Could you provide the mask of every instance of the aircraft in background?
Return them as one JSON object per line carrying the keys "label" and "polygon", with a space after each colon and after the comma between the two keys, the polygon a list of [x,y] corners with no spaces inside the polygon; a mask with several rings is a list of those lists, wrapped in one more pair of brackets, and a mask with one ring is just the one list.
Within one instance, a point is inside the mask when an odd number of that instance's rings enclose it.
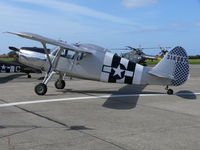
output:
{"label": "aircraft in background", "polygon": [[[40,60],[41,56],[41,55],[45,55],[44,49],[43,48],[31,47],[24,47],[18,48],[11,46],[9,46],[9,49],[16,52],[17,56],[16,62],[19,64],[20,64],[21,68],[21,72],[24,72],[28,74],[28,78],[32,78],[31,77],[30,73],[42,73],[43,70],[44,72],[43,68],[36,66],[33,64],[32,65],[28,64],[28,65],[25,63],[21,61],[20,60],[20,54],[25,52],[33,56],[34,57],[38,57]],[[48,50],[49,52],[49,49]]]}
{"label": "aircraft in background", "polygon": [[37,69],[38,68],[34,68],[31,66],[27,66],[19,61],[18,60],[18,54],[17,54],[20,50],[14,47],[9,47],[9,49],[16,52],[16,56],[14,60],[10,61],[8,61],[0,60],[0,70],[1,74],[3,72],[8,73],[21,72],[26,73],[28,78],[32,78],[31,77],[30,73],[42,73],[41,70]]}
{"label": "aircraft in background", "polygon": [[[159,85],[166,86],[167,94],[173,94],[173,90],[168,88],[171,86],[179,86],[183,84],[187,81],[189,73],[188,57],[186,51],[181,47],[176,47],[166,54],[162,60],[154,67],[146,67],[136,63],[128,60],[110,52],[106,49],[96,45],[92,44],[83,44],[79,43],[73,44],[66,43],[48,38],[43,36],[31,33],[23,32],[13,33],[15,32],[6,32],[15,35],[25,38],[40,42],[43,46],[43,53],[20,49],[19,54],[19,61],[25,65],[35,67],[40,69],[46,71],[46,75],[42,83],[36,85],[35,90],[36,94],[41,95],[45,95],[47,91],[47,85],[54,75],[58,73],[59,77],[55,84],[56,89],[63,89],[65,86],[64,76],[67,75],[67,76],[80,78],[111,83],[133,84],[144,85]],[[47,50],[47,44],[56,46],[56,48],[52,50]]]}
{"label": "aircraft in background", "polygon": [[[161,47],[147,48],[136,48],[129,46],[124,47],[126,48],[118,48],[110,49],[115,51],[117,50],[124,51],[128,51],[130,52],[121,53],[120,57],[121,55],[122,57],[127,59],[133,62],[141,64],[145,66],[146,66],[146,60],[156,60],[160,61],[168,51],[169,48],[172,48],[170,47]],[[150,55],[143,52],[144,49],[157,49],[159,48],[161,51],[156,55]]]}

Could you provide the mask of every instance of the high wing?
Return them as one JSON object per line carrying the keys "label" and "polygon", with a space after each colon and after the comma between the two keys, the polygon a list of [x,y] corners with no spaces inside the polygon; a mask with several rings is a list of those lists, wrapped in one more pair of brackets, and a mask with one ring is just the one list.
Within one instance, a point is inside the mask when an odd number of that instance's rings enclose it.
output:
{"label": "high wing", "polygon": [[94,53],[94,51],[87,49],[79,48],[79,47],[72,44],[68,44],[60,41],[48,38],[40,35],[27,32],[4,32],[6,33],[13,34],[24,38],[29,39],[40,42],[44,45],[46,44],[50,44],[53,45],[58,46],[63,49],[65,49],[72,50],[72,51],[85,53],[92,54]]}

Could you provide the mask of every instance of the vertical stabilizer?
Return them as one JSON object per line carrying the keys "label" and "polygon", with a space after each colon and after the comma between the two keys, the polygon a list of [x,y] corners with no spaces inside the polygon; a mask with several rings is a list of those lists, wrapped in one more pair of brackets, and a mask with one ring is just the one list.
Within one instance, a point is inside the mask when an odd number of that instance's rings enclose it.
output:
{"label": "vertical stabilizer", "polygon": [[189,70],[188,57],[186,51],[181,47],[175,47],[175,48],[165,55],[165,57],[154,67],[149,71],[149,73],[158,77],[163,78],[171,79],[171,84],[169,85],[175,86],[179,86],[186,82],[188,78],[189,74]]}

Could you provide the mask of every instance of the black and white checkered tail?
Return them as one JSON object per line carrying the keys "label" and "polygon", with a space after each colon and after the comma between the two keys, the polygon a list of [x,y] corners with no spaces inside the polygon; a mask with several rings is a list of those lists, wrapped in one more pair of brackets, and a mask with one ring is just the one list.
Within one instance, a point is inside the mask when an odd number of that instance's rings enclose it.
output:
{"label": "black and white checkered tail", "polygon": [[169,84],[169,85],[174,86],[179,86],[183,84],[187,81],[189,74],[189,70],[188,57],[186,51],[181,47],[175,47],[175,48],[165,55],[165,56],[156,66],[151,69],[149,73],[159,77],[162,78],[170,79],[171,81]]}
{"label": "black and white checkered tail", "polygon": [[179,86],[183,84],[187,81],[189,74],[189,70],[188,57],[186,51],[181,47],[176,47],[167,55],[172,55],[170,56],[175,57],[175,66],[173,74],[174,78],[171,83],[172,86]]}

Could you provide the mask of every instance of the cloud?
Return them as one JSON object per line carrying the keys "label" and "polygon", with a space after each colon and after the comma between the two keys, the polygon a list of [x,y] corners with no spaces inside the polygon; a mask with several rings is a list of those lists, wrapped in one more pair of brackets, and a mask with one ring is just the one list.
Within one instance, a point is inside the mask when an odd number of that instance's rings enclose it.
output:
{"label": "cloud", "polygon": [[55,0],[47,0],[43,1],[39,0],[15,0],[13,1],[20,2],[29,3],[39,5],[43,7],[47,7],[51,9],[53,9],[57,11],[70,14],[76,16],[84,16],[99,19],[111,22],[123,24],[129,25],[140,26],[142,26],[138,23],[136,23],[125,18],[120,17],[103,12],[99,11],[86,7],[78,5],[77,5],[67,2]]}
{"label": "cloud", "polygon": [[[20,5],[14,5],[7,3],[0,2],[0,16],[1,20],[0,29],[1,48],[7,49],[7,44],[5,44],[9,42],[12,37],[1,33],[7,31],[20,32],[20,31],[37,33],[57,39],[64,39],[68,40],[81,39],[81,35],[82,36],[87,34],[88,37],[94,34],[97,35],[99,32],[98,28],[95,26],[87,23],[87,21],[78,21],[65,15],[66,16],[62,16],[55,14],[47,13],[42,11],[20,7]],[[15,41],[16,40],[11,40],[15,45],[22,46]],[[5,40],[7,39],[8,41]]]}
{"label": "cloud", "polygon": [[[76,29],[74,30],[65,30],[68,34],[93,32],[97,30],[94,24],[89,24],[87,20],[83,20],[83,18],[77,18],[77,16],[75,20],[73,17],[75,16],[64,15],[60,15],[53,13],[48,13],[43,11],[21,7],[19,6],[21,5],[12,5],[8,3],[6,3],[0,2],[0,15],[1,21],[0,28],[1,32],[9,30],[15,31],[23,30],[21,31],[30,30],[34,32],[36,31],[39,32],[44,31],[44,33],[47,31],[55,32],[59,32],[61,28],[62,29]],[[56,26],[56,31],[51,29],[55,29]]]}
{"label": "cloud", "polygon": [[122,3],[122,5],[129,8],[138,7],[148,6],[156,3],[158,0],[123,0]]}
{"label": "cloud", "polygon": [[[32,32],[56,39],[61,39],[66,40],[69,42],[86,42],[93,43],[107,47],[113,44],[120,43],[124,43],[118,41],[122,41],[126,42],[132,38],[133,34],[128,34],[129,38],[127,37],[122,38],[122,32],[138,31],[145,31],[149,29],[149,25],[144,25],[133,21],[126,18],[121,17],[100,11],[94,8],[90,8],[58,0],[47,0],[43,1],[39,0],[11,0],[9,1],[0,2],[0,15],[1,21],[0,28],[0,32],[9,31],[19,32],[20,31]],[[31,41],[24,42],[24,39],[18,41],[17,37],[7,36],[3,34],[0,34],[1,43],[1,48],[7,49],[8,43],[13,43],[10,45],[16,45],[18,48],[25,44],[27,46],[32,44]]]}

